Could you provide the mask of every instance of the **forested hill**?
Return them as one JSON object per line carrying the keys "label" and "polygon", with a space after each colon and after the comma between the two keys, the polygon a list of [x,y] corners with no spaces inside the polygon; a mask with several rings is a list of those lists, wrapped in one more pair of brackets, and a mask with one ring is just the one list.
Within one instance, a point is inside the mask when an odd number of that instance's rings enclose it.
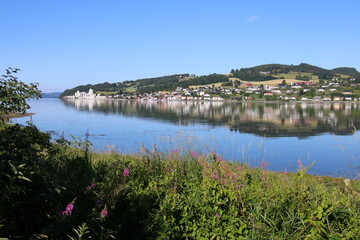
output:
{"label": "forested hill", "polygon": [[178,87],[182,87],[187,88],[192,85],[202,85],[211,84],[219,82],[227,82],[230,80],[227,76],[220,74],[212,74],[204,76],[194,77],[196,76],[191,76],[188,73],[184,74],[178,74],[172,75],[153,78],[140,79],[131,81],[127,81],[114,83],[110,83],[106,82],[92,85],[93,84],[81,85],[74,88],[65,90],[60,97],[74,95],[76,91],[84,92],[88,92],[91,87],[96,93],[103,92],[121,93],[127,91],[136,91],[142,93],[147,93],[159,91],[169,91],[174,90]]}
{"label": "forested hill", "polygon": [[269,64],[256,66],[250,68],[232,69],[231,72],[233,76],[245,81],[254,81],[259,80],[264,81],[268,80],[282,78],[276,75],[282,74],[286,74],[292,72],[305,73],[309,73],[318,76],[318,80],[319,79],[329,80],[335,77],[340,77],[340,74],[355,78],[360,81],[360,73],[354,68],[343,67],[330,70],[308,64],[302,63],[298,65]]}
{"label": "forested hill", "polygon": [[130,91],[134,91],[142,93],[147,93],[159,91],[169,91],[174,90],[178,87],[186,88],[190,86],[203,85],[219,83],[228,83],[232,85],[229,79],[229,76],[236,78],[242,81],[264,81],[276,79],[284,79],[289,78],[286,74],[292,73],[292,77],[296,74],[298,80],[308,80],[306,74],[316,76],[316,79],[322,79],[327,80],[340,77],[355,78],[356,82],[360,82],[360,74],[355,68],[345,67],[341,67],[330,70],[304,63],[297,65],[271,64],[261,65],[249,68],[232,69],[230,75],[216,74],[217,73],[201,76],[191,76],[188,73],[157,77],[134,80],[129,80],[121,82],[111,83],[106,82],[97,84],[93,84],[81,85],[64,91],[60,97],[74,95],[76,91],[88,92],[91,87],[96,93],[101,93],[105,92],[110,93],[121,93]]}

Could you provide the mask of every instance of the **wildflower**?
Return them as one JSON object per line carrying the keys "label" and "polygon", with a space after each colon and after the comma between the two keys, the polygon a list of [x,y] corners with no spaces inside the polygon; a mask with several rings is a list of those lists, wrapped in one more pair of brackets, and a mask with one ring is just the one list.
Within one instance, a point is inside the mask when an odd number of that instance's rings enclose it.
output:
{"label": "wildflower", "polygon": [[196,151],[192,151],[191,154],[191,155],[193,158],[197,158],[199,156],[197,152]]}
{"label": "wildflower", "polygon": [[238,169],[236,170],[243,171],[243,169],[241,165],[240,165],[236,168]]}
{"label": "wildflower", "polygon": [[224,161],[224,160],[221,156],[217,156],[216,159],[219,163],[220,162]]}
{"label": "wildflower", "polygon": [[125,168],[122,174],[122,176],[126,177],[129,176],[130,172],[130,169],[129,168]]}
{"label": "wildflower", "polygon": [[115,167],[113,166],[116,166],[116,164],[117,163],[113,162],[112,161],[111,166]]}
{"label": "wildflower", "polygon": [[97,184],[95,183],[91,184],[89,187],[88,185],[88,190],[91,190],[95,188]]}
{"label": "wildflower", "polygon": [[265,170],[267,166],[267,164],[264,160],[261,164],[261,165]]}
{"label": "wildflower", "polygon": [[105,208],[101,211],[100,216],[100,218],[106,218],[104,217],[108,216],[108,211],[107,207],[103,207]]}
{"label": "wildflower", "polygon": [[284,174],[287,175],[288,173],[286,169],[285,168]]}
{"label": "wildflower", "polygon": [[219,219],[220,218],[220,214],[218,213],[216,213],[215,217]]}
{"label": "wildflower", "polygon": [[74,205],[76,198],[66,206],[65,211],[62,211],[62,215],[64,216],[67,215],[65,216],[70,216],[72,213],[72,211],[74,207]]}
{"label": "wildflower", "polygon": [[215,179],[219,179],[220,177],[219,172],[216,170],[214,170],[213,175],[214,180]]}
{"label": "wildflower", "polygon": [[303,169],[304,167],[301,161],[300,160],[299,158],[297,162],[297,163],[300,169]]}
{"label": "wildflower", "polygon": [[262,181],[265,181],[266,179],[267,178],[263,175],[261,178]]}

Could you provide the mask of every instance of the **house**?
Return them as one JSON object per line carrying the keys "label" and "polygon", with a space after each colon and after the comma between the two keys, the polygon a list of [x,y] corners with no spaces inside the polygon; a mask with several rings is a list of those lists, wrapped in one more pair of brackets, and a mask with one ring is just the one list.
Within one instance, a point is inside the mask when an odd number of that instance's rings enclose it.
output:
{"label": "house", "polygon": [[336,101],[342,101],[343,99],[343,97],[334,97],[333,100]]}
{"label": "house", "polygon": [[218,96],[213,96],[212,99],[214,101],[223,101],[224,99],[222,97]]}

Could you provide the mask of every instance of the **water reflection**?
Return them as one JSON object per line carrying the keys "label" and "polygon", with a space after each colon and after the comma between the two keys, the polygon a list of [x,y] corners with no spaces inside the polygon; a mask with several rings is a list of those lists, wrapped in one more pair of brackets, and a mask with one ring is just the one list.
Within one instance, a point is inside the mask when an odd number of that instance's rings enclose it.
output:
{"label": "water reflection", "polygon": [[227,125],[230,131],[254,134],[265,137],[297,137],[302,138],[316,135],[324,133],[333,133],[339,135],[345,135],[352,134],[354,130],[359,128],[360,122],[360,103],[338,102],[305,102],[297,103],[293,102],[285,103],[227,102],[193,102],[177,101],[171,102],[115,100],[79,99],[67,99],[62,102],[67,106],[74,107],[80,111],[86,111],[107,114],[113,114],[127,116],[135,116],[141,118],[148,118],[180,125],[186,125],[200,123],[215,126]]}

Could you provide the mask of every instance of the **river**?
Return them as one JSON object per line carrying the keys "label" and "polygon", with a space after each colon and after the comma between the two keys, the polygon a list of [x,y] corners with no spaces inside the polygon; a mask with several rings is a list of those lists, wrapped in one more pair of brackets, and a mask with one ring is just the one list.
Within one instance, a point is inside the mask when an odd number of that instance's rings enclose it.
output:
{"label": "river", "polygon": [[244,162],[256,167],[265,161],[269,170],[295,172],[298,168],[299,161],[305,166],[315,163],[309,170],[311,174],[354,178],[359,171],[360,143],[358,136],[360,124],[360,103],[350,103],[342,102],[332,103],[300,102],[278,103],[230,102],[169,102],[113,100],[77,99],[62,100],[58,99],[43,99],[30,102],[31,107],[30,112],[34,112],[35,116],[13,120],[23,124],[30,120],[41,130],[50,132],[54,138],[64,137],[70,140],[76,138],[84,139],[88,132],[93,151],[115,151],[123,153],[139,153],[144,147],[151,151],[155,145],[158,150],[165,152],[174,151],[195,151],[206,154],[213,152],[220,154],[227,160]]}

